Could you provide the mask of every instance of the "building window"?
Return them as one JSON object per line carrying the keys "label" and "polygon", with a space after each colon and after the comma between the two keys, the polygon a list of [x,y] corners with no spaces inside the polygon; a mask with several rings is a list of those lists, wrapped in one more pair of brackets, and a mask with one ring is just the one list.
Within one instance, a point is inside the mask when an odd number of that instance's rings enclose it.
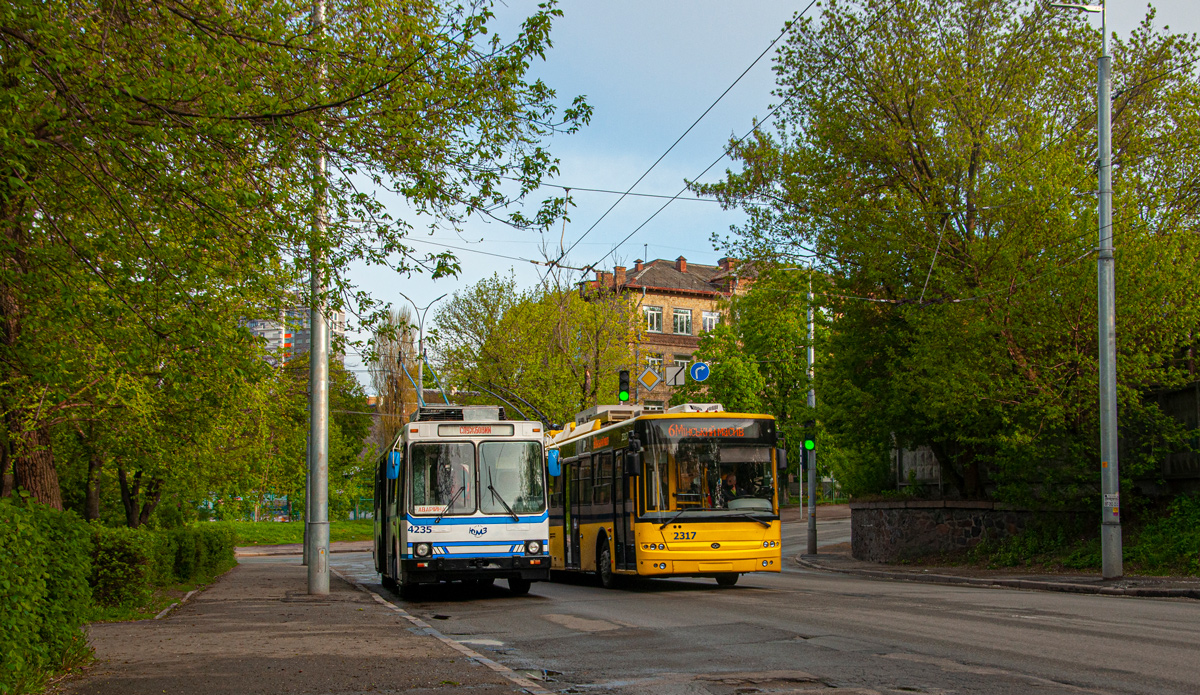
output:
{"label": "building window", "polygon": [[663,331],[663,311],[662,307],[654,306],[648,306],[644,308],[646,319],[646,331],[660,333]]}
{"label": "building window", "polygon": [[677,309],[673,310],[673,331],[675,334],[688,335],[692,335],[692,311],[689,309]]}
{"label": "building window", "polygon": [[664,408],[663,401],[643,401],[643,412],[663,412]]}
{"label": "building window", "polygon": [[713,331],[716,327],[720,319],[720,313],[705,311],[702,315],[702,330],[705,332]]}
{"label": "building window", "polygon": [[646,358],[647,366],[657,372],[661,377],[663,364],[663,355],[659,353],[647,353]]}
{"label": "building window", "polygon": [[673,360],[673,366],[678,367],[682,367],[686,369],[690,363],[690,356],[684,355],[676,355]]}

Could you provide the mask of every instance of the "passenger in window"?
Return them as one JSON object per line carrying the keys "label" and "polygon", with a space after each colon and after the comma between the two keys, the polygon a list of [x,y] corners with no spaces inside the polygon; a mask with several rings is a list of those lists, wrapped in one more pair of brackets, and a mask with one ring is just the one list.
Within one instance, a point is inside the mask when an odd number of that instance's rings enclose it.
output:
{"label": "passenger in window", "polygon": [[723,477],[721,488],[721,495],[723,502],[722,506],[726,505],[728,501],[735,499],[741,496],[741,491],[738,487],[736,473],[730,472]]}

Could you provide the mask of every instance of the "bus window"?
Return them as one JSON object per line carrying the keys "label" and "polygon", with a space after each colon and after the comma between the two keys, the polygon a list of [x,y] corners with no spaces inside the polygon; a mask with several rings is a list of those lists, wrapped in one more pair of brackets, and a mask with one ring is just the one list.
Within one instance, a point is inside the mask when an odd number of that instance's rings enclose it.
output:
{"label": "bus window", "polygon": [[412,499],[412,512],[419,514],[468,514],[474,512],[476,507],[476,498],[474,490],[475,471],[474,446],[469,442],[435,443],[418,442],[412,445],[411,457],[412,473],[411,481]]}
{"label": "bus window", "polygon": [[613,457],[612,452],[605,452],[598,455],[595,475],[594,498],[594,504],[610,505],[612,501]]}
{"label": "bus window", "polygon": [[667,449],[660,447],[650,447],[644,458],[644,478],[643,488],[645,496],[645,510],[650,511],[665,511],[671,508],[670,502],[668,498],[670,462]]}
{"label": "bus window", "polygon": [[551,508],[560,509],[563,507],[563,482],[565,475],[565,465],[564,468],[564,475],[552,476],[549,479],[549,496]]}
{"label": "bus window", "polygon": [[580,458],[579,467],[579,495],[580,503],[584,505],[589,505],[592,503],[593,487],[592,475],[593,473],[592,456],[585,456]]}
{"label": "bus window", "polygon": [[540,512],[545,509],[545,498],[543,484],[543,462],[541,445],[535,442],[485,442],[480,444],[479,455],[480,462],[481,510],[488,514],[505,514],[510,509],[517,513],[529,513]]}

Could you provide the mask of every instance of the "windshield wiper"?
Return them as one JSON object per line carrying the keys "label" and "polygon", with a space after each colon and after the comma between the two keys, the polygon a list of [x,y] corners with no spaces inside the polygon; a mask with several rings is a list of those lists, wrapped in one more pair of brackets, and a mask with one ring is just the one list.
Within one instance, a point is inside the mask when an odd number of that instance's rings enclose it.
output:
{"label": "windshield wiper", "polygon": [[465,488],[466,485],[459,487],[443,510],[438,516],[433,523],[438,524],[446,514],[450,510],[454,503],[462,493]]}
{"label": "windshield wiper", "polygon": [[675,515],[660,525],[660,530],[664,528],[678,519],[685,513],[693,510],[689,509],[682,509]]}
{"label": "windshield wiper", "polygon": [[515,522],[519,522],[519,517],[512,509],[500,494],[494,489],[492,482],[492,472],[489,467],[488,474],[489,483],[488,488],[492,493],[495,499],[498,499],[508,512],[513,518]]}
{"label": "windshield wiper", "polygon": [[725,515],[728,516],[739,517],[743,517],[757,522],[761,524],[765,527],[770,528],[771,524],[768,522],[756,517],[749,513],[739,513],[737,514]]}

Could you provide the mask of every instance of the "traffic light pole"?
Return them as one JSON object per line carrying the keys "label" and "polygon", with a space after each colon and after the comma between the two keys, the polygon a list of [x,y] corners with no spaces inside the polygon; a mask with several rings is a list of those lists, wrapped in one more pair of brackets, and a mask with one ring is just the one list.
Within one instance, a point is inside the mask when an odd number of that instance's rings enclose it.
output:
{"label": "traffic light pole", "polygon": [[[805,454],[808,478],[808,514],[807,537],[807,555],[817,555],[816,501],[816,451],[815,447],[811,450],[806,450]],[[814,337],[815,333],[813,304],[812,281],[810,272],[808,298],[808,344],[807,348],[808,374],[810,385],[807,398],[807,404],[810,409],[815,409],[816,404],[815,391],[813,384],[815,354]],[[805,433],[815,439],[815,432]]]}

